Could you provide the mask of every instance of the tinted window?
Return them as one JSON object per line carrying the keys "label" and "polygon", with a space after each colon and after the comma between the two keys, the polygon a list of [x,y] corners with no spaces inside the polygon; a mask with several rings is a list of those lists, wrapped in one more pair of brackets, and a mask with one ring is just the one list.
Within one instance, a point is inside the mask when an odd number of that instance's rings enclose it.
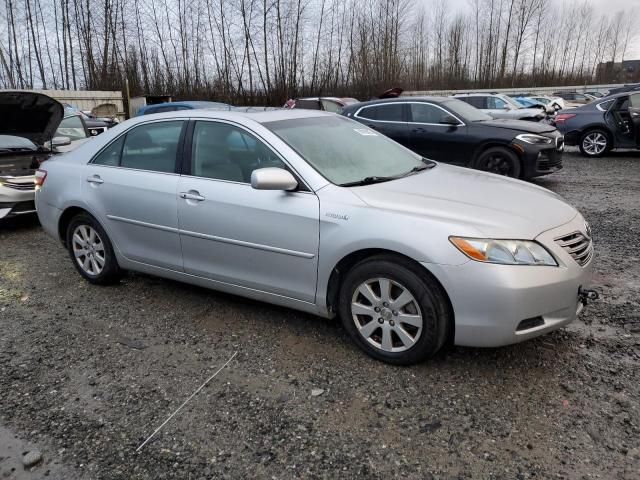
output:
{"label": "tinted window", "polygon": [[272,150],[254,136],[243,130],[228,124],[215,122],[201,122],[196,123],[193,134],[192,155],[192,175],[201,177],[246,183],[250,183],[253,170],[261,168],[271,167],[286,168],[286,166]]}
{"label": "tinted window", "polygon": [[117,166],[119,165],[122,148],[124,141],[125,136],[121,136],[119,139],[109,145],[97,155],[94,159],[92,163],[97,164],[112,166]]}
{"label": "tinted window", "polygon": [[404,121],[403,112],[403,104],[397,103],[388,103],[390,104],[377,105],[363,108],[358,114],[359,117],[367,119],[382,121],[397,121],[401,122]]}
{"label": "tinted window", "polygon": [[443,116],[445,115],[445,112],[439,108],[429,104],[417,103],[410,104],[412,122],[423,123],[438,124]]}
{"label": "tinted window", "polygon": [[474,97],[456,97],[460,100],[474,107],[479,109],[483,109],[487,108],[486,103],[486,97],[476,96],[472,96]]}
{"label": "tinted window", "polygon": [[609,109],[612,105],[615,100],[616,99],[610,99],[612,100],[607,100],[609,101],[602,102],[597,105],[598,109],[605,111]]}
{"label": "tinted window", "polygon": [[78,115],[75,115],[70,117],[64,118],[60,124],[54,136],[61,136],[68,137],[72,141],[88,138],[82,121]]}
{"label": "tinted window", "polygon": [[120,166],[130,168],[162,172],[175,172],[177,150],[183,123],[182,121],[172,121],[154,123],[140,126],[132,129],[126,135],[121,157]]}

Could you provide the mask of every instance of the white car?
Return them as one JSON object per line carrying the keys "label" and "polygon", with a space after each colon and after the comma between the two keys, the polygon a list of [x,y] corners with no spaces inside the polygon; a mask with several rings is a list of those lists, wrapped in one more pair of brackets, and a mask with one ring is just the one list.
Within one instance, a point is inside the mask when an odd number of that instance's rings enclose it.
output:
{"label": "white car", "polygon": [[535,121],[542,121],[546,116],[546,112],[544,108],[534,107],[528,108],[519,103],[514,99],[506,95],[485,93],[469,93],[465,94],[455,94],[454,98],[465,102],[481,110],[496,119],[505,119]]}

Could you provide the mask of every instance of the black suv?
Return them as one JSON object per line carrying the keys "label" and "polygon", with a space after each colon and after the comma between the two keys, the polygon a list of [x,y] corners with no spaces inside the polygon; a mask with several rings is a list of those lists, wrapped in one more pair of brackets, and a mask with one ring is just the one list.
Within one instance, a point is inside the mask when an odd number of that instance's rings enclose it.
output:
{"label": "black suv", "polygon": [[423,157],[523,179],[549,174],[562,168],[563,137],[555,127],[545,124],[519,120],[495,119],[472,106],[454,98],[430,97],[402,97],[394,99],[377,100],[346,106],[341,114],[356,120],[404,145]]}
{"label": "black suv", "polygon": [[556,127],[565,135],[567,145],[578,145],[583,155],[590,157],[598,157],[606,154],[613,148],[640,148],[640,91],[630,91],[601,98],[589,104],[576,108],[568,109],[559,111],[555,118]]}

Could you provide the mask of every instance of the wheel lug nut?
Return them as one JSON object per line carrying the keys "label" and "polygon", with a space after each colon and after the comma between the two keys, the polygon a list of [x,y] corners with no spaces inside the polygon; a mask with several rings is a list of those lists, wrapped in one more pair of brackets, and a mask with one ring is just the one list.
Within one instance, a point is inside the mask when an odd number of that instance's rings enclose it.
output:
{"label": "wheel lug nut", "polygon": [[392,320],[390,320],[389,324],[392,326],[396,325],[394,324],[396,323]]}
{"label": "wheel lug nut", "polygon": [[398,314],[398,311],[395,311],[395,310],[391,313],[395,316],[399,315]]}
{"label": "wheel lug nut", "polygon": [[384,321],[383,318],[378,318],[378,322],[381,324],[385,322]]}
{"label": "wheel lug nut", "polygon": [[376,312],[380,312],[380,308],[379,307],[375,307],[374,310]]}
{"label": "wheel lug nut", "polygon": [[383,305],[385,308],[389,306],[387,302],[384,302]]}

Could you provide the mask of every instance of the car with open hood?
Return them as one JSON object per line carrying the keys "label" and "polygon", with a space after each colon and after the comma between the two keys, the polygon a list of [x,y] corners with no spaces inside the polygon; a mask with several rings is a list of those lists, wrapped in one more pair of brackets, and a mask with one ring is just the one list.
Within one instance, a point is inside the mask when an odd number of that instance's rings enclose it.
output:
{"label": "car with open hood", "polygon": [[[35,213],[34,197],[35,183],[35,172],[44,161],[49,159],[52,154],[70,150],[79,144],[80,137],[88,137],[86,128],[77,115],[71,115],[65,118],[63,105],[47,95],[25,91],[0,91],[0,219],[24,214]],[[64,124],[76,127],[74,139],[64,134],[70,132],[69,128],[59,130]]]}
{"label": "car with open hood", "polygon": [[348,106],[343,110],[342,114],[359,122],[374,130],[387,136],[426,158],[517,178],[526,179],[552,173],[562,168],[563,137],[554,126],[543,123],[509,119],[494,119],[480,110],[456,98],[430,97],[415,97],[411,96],[370,101]]}
{"label": "car with open hood", "polygon": [[325,317],[339,316],[355,343],[374,358],[397,364],[410,364],[431,356],[448,341],[469,346],[498,346],[523,341],[566,325],[582,310],[593,266],[591,231],[580,213],[556,194],[530,183],[427,160],[367,126],[345,117],[321,111],[297,109],[256,112],[195,110],[145,116],[129,120],[39,169],[36,205],[43,228],[66,247],[70,261],[85,280],[95,284],[116,283],[125,270],[143,272],[297,309]]}

